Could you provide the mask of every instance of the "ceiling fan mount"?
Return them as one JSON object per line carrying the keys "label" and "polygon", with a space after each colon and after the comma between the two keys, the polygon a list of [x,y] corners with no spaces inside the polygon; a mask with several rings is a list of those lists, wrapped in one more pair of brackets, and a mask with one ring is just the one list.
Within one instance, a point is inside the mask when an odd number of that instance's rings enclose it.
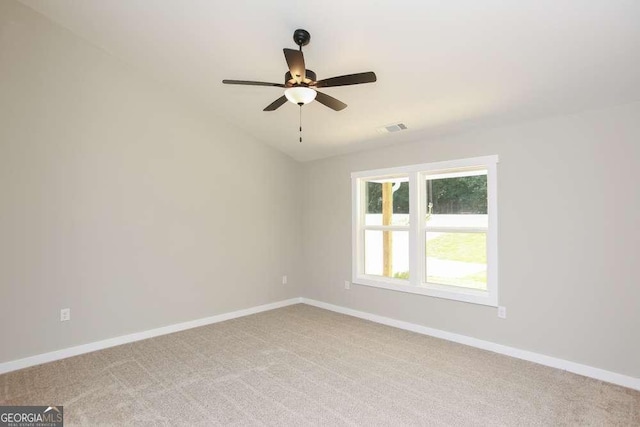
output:
{"label": "ceiling fan mount", "polygon": [[302,46],[306,46],[310,41],[311,37],[309,32],[303,29],[298,29],[294,31],[293,38],[294,42],[301,48]]}
{"label": "ceiling fan mount", "polygon": [[318,80],[315,72],[306,69],[302,46],[306,46],[310,41],[311,37],[309,32],[303,29],[296,29],[293,35],[294,42],[299,46],[299,50],[284,48],[283,50],[289,70],[285,74],[284,83],[271,83],[255,81],[237,80],[223,80],[223,84],[228,84],[277,87],[286,89],[285,94],[265,108],[264,111],[274,111],[288,101],[301,106],[314,100],[336,111],[341,111],[348,105],[316,89],[321,88],[342,86],[376,82],[377,78],[374,72],[358,73]]}

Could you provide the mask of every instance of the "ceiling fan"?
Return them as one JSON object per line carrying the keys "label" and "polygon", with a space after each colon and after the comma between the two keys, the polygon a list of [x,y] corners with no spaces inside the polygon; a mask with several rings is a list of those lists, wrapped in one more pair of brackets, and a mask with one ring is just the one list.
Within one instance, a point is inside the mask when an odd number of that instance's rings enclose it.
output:
{"label": "ceiling fan", "polygon": [[274,111],[288,101],[301,106],[315,100],[336,111],[343,110],[348,105],[316,89],[321,88],[342,86],[376,82],[376,76],[374,72],[368,72],[346,75],[320,80],[316,80],[316,73],[306,68],[302,48],[310,42],[310,33],[303,29],[297,29],[292,36],[299,49],[283,49],[285,57],[289,70],[285,75],[284,84],[238,80],[223,80],[223,84],[230,84],[260,86],[268,86],[286,88],[282,96],[266,107],[263,111]]}

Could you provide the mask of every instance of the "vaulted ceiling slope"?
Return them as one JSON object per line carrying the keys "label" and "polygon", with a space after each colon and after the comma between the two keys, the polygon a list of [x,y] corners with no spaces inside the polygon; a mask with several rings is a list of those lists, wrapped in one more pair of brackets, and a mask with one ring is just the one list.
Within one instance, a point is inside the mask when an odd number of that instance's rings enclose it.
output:
{"label": "vaulted ceiling slope", "polygon": [[[526,0],[514,2],[501,0],[421,1],[359,1],[327,0],[317,3],[281,1],[141,0],[21,0],[25,4],[124,61],[177,88],[207,108],[211,115],[218,115],[258,139],[302,161],[414,139],[423,139],[476,127],[510,123],[640,100],[640,0]],[[298,143],[298,107],[290,103],[273,112],[262,112],[263,108],[283,94],[281,88],[222,85],[222,79],[256,80],[283,82],[286,69],[282,48],[296,48],[291,36],[297,27],[311,32],[311,43],[304,48],[307,67],[317,73],[318,79],[364,71],[376,71],[377,83],[326,89],[326,93],[348,103],[347,109],[337,113],[315,102],[303,107],[304,142]],[[383,136],[375,128],[397,122],[406,123],[408,130]]]}

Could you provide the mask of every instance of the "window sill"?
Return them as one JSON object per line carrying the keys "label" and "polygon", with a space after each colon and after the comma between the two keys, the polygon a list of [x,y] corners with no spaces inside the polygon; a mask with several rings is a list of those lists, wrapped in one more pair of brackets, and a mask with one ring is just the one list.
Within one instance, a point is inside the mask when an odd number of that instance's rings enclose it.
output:
{"label": "window sill", "polygon": [[488,306],[497,307],[497,295],[484,291],[433,284],[413,285],[404,280],[389,278],[381,279],[375,276],[361,276],[351,280],[354,284],[367,286],[402,292],[422,295]]}

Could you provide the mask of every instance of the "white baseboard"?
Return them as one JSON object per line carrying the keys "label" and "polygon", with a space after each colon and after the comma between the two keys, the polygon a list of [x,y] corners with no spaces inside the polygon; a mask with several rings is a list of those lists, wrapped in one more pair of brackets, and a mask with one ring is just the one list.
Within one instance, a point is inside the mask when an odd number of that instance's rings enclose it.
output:
{"label": "white baseboard", "polygon": [[108,339],[50,352],[8,362],[0,363],[0,374],[66,358],[99,350],[145,339],[181,331],[197,327],[229,320],[300,303],[302,298],[294,298],[277,302],[208,317],[131,334]]}
{"label": "white baseboard", "polygon": [[302,303],[386,325],[422,334],[431,336],[501,354],[570,372],[603,381],[630,388],[640,391],[640,378],[633,377],[569,361],[507,346],[462,335],[423,326],[352,309],[306,298],[301,298]]}
{"label": "white baseboard", "polygon": [[141,340],[246,316],[291,305],[301,303],[360,318],[394,327],[459,343],[574,373],[633,389],[640,390],[640,378],[633,377],[561,359],[486,341],[467,336],[431,328],[411,323],[306,298],[293,298],[277,302],[172,325],[90,343],[7,362],[0,363],[0,374],[99,350]]}

